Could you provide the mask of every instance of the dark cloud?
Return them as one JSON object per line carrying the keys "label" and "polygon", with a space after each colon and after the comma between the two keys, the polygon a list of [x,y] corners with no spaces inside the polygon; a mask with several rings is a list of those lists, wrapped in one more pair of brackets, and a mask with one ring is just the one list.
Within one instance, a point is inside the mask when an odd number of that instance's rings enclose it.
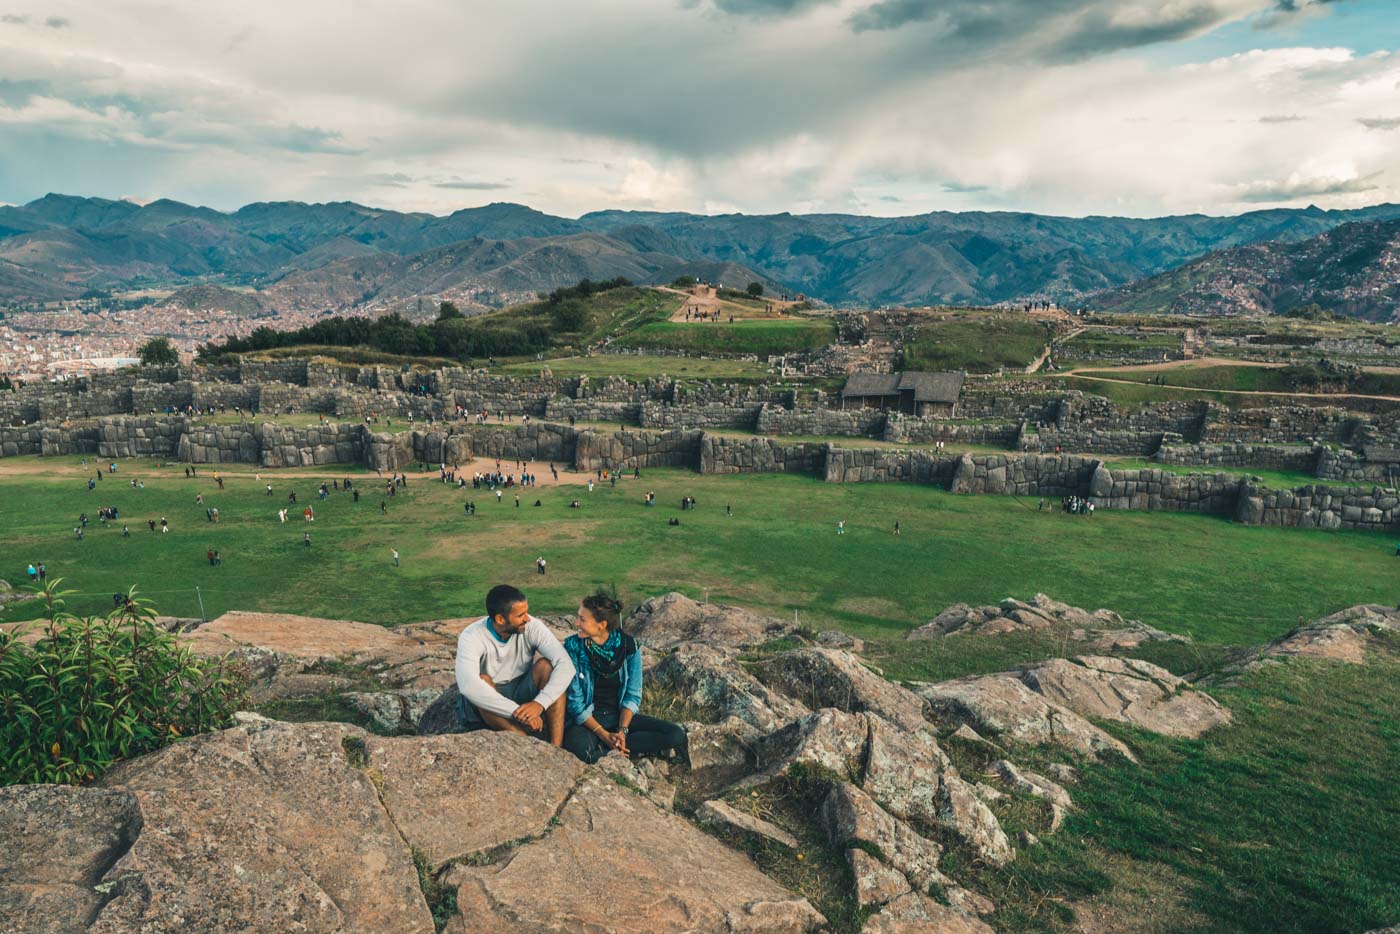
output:
{"label": "dark cloud", "polygon": [[1376,190],[1379,186],[1371,183],[1383,172],[1376,172],[1368,175],[1350,179],[1322,178],[1292,178],[1284,180],[1263,180],[1238,187],[1236,201],[1254,203],[1282,203],[1308,197],[1366,192]]}
{"label": "dark cloud", "polygon": [[0,23],[12,25],[25,25],[28,21],[28,17],[24,15],[10,14],[0,14]]}
{"label": "dark cloud", "polygon": [[783,17],[801,13],[818,6],[832,4],[837,0],[713,0],[714,7],[720,11],[728,14],[757,17]]}
{"label": "dark cloud", "polygon": [[1255,29],[1268,29],[1290,22],[1311,9],[1334,5],[1348,0],[1276,0],[1274,7],[1256,17],[1254,23]]}
{"label": "dark cloud", "polygon": [[1387,117],[1385,118],[1378,117],[1374,118],[1358,118],[1357,122],[1368,129],[1386,131],[1391,130],[1400,129],[1400,117]]}
{"label": "dark cloud", "polygon": [[48,28],[55,29],[61,29],[70,26],[70,21],[66,17],[58,16],[50,16],[44,20],[43,25]]}
{"label": "dark cloud", "polygon": [[988,190],[988,186],[984,185],[964,184],[949,182],[941,185],[941,191],[948,193],[963,194],[984,192]]}
{"label": "dark cloud", "polygon": [[33,97],[46,95],[51,90],[47,82],[33,81],[13,81],[0,79],[0,103],[12,108],[17,108],[23,106]]}
{"label": "dark cloud", "polygon": [[1042,35],[1056,35],[1041,54],[1050,59],[1073,59],[1196,36],[1226,22],[1233,13],[1215,0],[1202,0],[1187,6],[1170,6],[1152,15],[1124,21],[1114,4],[1100,0],[991,0],[970,4],[951,4],[944,0],[880,0],[850,15],[846,22],[854,32],[897,30],[913,24],[936,24],[941,42],[951,45],[971,43],[988,47]]}
{"label": "dark cloud", "polygon": [[1287,115],[1266,115],[1258,118],[1258,122],[1264,124],[1280,124],[1305,121],[1305,117],[1295,114]]}
{"label": "dark cloud", "polygon": [[882,195],[877,199],[882,202],[893,203],[902,203],[903,199],[893,195]]}

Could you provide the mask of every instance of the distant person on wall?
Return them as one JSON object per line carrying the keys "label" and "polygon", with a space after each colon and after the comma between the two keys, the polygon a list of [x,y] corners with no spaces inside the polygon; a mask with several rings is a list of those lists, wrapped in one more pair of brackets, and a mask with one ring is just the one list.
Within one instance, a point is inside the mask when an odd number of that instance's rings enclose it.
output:
{"label": "distant person on wall", "polygon": [[458,638],[455,668],[459,694],[458,713],[465,729],[489,729],[537,736],[559,747],[563,742],[565,723],[565,693],[575,674],[575,667],[559,641],[540,620],[530,615],[526,596],[514,586],[502,584],[492,588],[486,599],[487,616],[468,625]]}
{"label": "distant person on wall", "polygon": [[640,714],[643,680],[641,653],[634,638],[620,630],[621,603],[601,592],[584,598],[578,609],[575,624],[577,632],[563,642],[577,672],[566,694],[568,721],[563,745],[580,759],[589,764],[614,751],[625,756],[661,756],[674,749],[683,761],[688,761],[686,732],[679,725]]}

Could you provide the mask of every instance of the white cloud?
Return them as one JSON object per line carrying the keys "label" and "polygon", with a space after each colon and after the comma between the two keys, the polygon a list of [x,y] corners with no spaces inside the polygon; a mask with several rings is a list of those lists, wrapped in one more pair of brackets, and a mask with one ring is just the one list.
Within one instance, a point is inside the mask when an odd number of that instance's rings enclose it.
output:
{"label": "white cloud", "polygon": [[[21,200],[51,190],[112,196],[131,189],[232,207],[257,198],[354,199],[410,210],[446,211],[490,200],[519,200],[562,215],[612,207],[681,210],[914,212],[933,209],[1008,208],[1080,214],[1243,210],[1275,196],[1340,206],[1399,196],[1400,157],[1388,143],[1400,62],[1394,54],[1356,56],[1346,48],[1255,49],[1175,68],[1133,50],[1284,8],[1274,0],[986,0],[965,4],[916,0],[730,0],[720,4],[617,0],[598,5],[519,0],[511,5],[376,1],[173,5],[148,0],[53,0],[0,33],[0,152],[0,197]],[[854,33],[853,24],[877,9],[882,26]],[[65,20],[65,28],[35,28],[47,17]],[[1316,3],[1293,5],[1320,16]]]}

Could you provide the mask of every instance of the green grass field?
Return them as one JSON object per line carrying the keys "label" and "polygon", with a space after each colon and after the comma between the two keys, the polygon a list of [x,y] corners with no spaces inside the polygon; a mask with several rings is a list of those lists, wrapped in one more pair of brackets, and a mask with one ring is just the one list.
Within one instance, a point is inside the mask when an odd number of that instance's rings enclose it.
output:
{"label": "green grass field", "polygon": [[[1186,387],[1231,392],[1261,392],[1286,394],[1297,390],[1289,382],[1283,368],[1251,366],[1203,366],[1177,368],[1165,371],[1125,371],[1119,370],[1087,371],[1082,375],[1107,377],[1130,381],[1147,382],[1155,378],[1163,378],[1168,386]],[[1350,384],[1349,391],[1365,395],[1400,395],[1400,374],[1384,373],[1366,373]]]}
{"label": "green grass field", "polygon": [[772,378],[768,365],[741,360],[600,354],[586,357],[564,357],[536,361],[532,360],[496,367],[494,374],[529,377],[536,375],[546,366],[558,377],[585,376],[596,378],[618,376],[636,380],[665,375],[683,379],[722,379],[728,381],[763,381]]}
{"label": "green grass field", "polygon": [[[1245,527],[1221,519],[1182,514],[1104,511],[1091,518],[1043,512],[1014,497],[957,496],[921,484],[831,485],[803,476],[713,477],[680,470],[655,470],[589,494],[579,485],[525,492],[519,509],[482,491],[457,492],[430,478],[414,478],[381,515],[374,475],[351,469],[263,474],[277,495],[268,498],[246,465],[227,475],[227,491],[216,490],[210,466],[188,481],[180,468],[130,461],[90,494],[76,459],[12,458],[0,463],[0,520],[6,530],[0,557],[5,579],[23,584],[25,564],[37,560],[79,592],[70,605],[83,613],[103,610],[114,592],[135,585],[169,615],[198,616],[197,584],[207,616],[233,609],[280,611],[389,624],[476,613],[485,590],[500,580],[527,585],[539,611],[567,612],[594,586],[616,587],[627,604],[670,590],[758,608],[818,628],[839,627],[867,637],[898,637],[953,602],[983,603],[1042,591],[1075,605],[1110,608],[1170,631],[1191,633],[1204,643],[1243,644],[1274,638],[1296,623],[1354,603],[1400,601],[1391,539],[1376,534]],[[276,521],[289,488],[317,509],[317,522]],[[363,500],[336,491],[323,503],[314,493],[318,481],[347,475],[357,476]],[[117,505],[123,517],[114,529],[95,520],[99,505]],[[71,533],[81,510],[93,517],[83,542]],[[172,533],[148,532],[145,520],[166,515]],[[208,523],[198,493],[223,513],[219,525]],[[533,577],[533,560],[543,553],[550,563],[547,578]],[[689,493],[701,508],[681,515],[674,504]],[[210,568],[204,555],[210,546],[222,551],[224,566]],[[659,506],[643,508],[642,493],[655,490]],[[462,503],[475,498],[479,514],[464,518]],[[388,550],[397,547],[403,567],[392,568]],[[836,519],[846,520],[848,535],[835,536]],[[146,480],[144,491],[128,486],[132,475]],[[21,603],[3,618],[30,615]],[[900,538],[889,533],[896,518],[903,524]]]}
{"label": "green grass field", "polygon": [[647,323],[623,335],[618,341],[618,346],[684,350],[697,353],[732,353],[755,354],[759,357],[820,349],[836,339],[835,324],[828,320],[788,319],[784,320],[737,320],[733,322],[687,323],[664,321]]}
{"label": "green grass field", "polygon": [[995,372],[1001,368],[1024,368],[1039,356],[1052,336],[1041,322],[1022,316],[966,313],[918,326],[913,339],[906,342],[903,353],[903,370],[963,370],[973,373]]}

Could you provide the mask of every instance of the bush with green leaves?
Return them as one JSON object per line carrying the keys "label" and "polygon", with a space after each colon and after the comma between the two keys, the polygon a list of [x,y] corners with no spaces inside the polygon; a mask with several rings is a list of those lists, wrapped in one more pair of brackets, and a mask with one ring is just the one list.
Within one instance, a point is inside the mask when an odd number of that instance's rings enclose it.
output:
{"label": "bush with green leaves", "polygon": [[53,580],[41,591],[48,609],[46,622],[0,632],[0,785],[24,783],[82,783],[96,780],[115,762],[161,748],[181,738],[227,726],[243,698],[246,678],[240,665],[226,658],[212,659],[197,656],[156,623],[154,610],[129,594],[124,606],[107,616],[79,618],[64,611],[60,580]]}

